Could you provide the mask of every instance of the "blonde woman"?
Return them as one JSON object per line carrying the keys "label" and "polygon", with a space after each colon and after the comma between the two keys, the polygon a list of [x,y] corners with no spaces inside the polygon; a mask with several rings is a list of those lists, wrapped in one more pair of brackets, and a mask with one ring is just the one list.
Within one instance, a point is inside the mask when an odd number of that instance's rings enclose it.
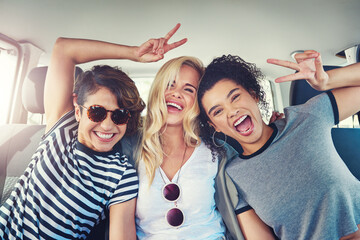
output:
{"label": "blonde woman", "polygon": [[136,213],[137,237],[143,239],[223,239],[225,234],[225,228],[220,215],[216,208],[214,197],[215,189],[214,185],[218,167],[218,159],[213,156],[211,150],[198,138],[198,123],[197,118],[199,111],[196,96],[200,78],[203,74],[203,65],[199,59],[192,57],[180,57],[171,60],[164,64],[157,74],[150,91],[147,111],[142,132],[142,136],[137,163],[139,179],[139,192]]}

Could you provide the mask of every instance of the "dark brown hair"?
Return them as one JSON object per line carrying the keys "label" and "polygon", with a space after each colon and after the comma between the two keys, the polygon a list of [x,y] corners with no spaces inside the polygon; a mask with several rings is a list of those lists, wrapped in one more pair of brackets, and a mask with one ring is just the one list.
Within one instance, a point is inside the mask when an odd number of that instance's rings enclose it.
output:
{"label": "dark brown hair", "polygon": [[124,108],[129,110],[131,114],[131,117],[127,125],[126,135],[129,135],[137,131],[140,126],[140,121],[141,111],[145,108],[145,104],[141,98],[140,98],[138,90],[133,80],[128,75],[118,68],[105,65],[98,65],[81,74],[75,82],[74,92],[77,96],[77,102],[79,105],[83,105],[89,95],[96,93],[100,87],[105,87],[111,91],[117,99],[117,101],[119,108]]}

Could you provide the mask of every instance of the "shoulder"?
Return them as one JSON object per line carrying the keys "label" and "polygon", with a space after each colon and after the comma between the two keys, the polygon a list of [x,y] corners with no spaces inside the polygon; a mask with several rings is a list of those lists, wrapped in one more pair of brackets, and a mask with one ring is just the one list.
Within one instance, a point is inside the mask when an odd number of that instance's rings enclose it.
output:
{"label": "shoulder", "polygon": [[128,136],[124,136],[120,141],[121,147],[121,152],[125,154],[128,158],[129,162],[133,165],[135,165],[136,158],[137,152],[141,137],[141,133],[142,132],[138,131],[137,132],[133,134]]}
{"label": "shoulder", "polygon": [[[308,126],[306,127],[322,125],[331,126],[336,124],[338,117],[338,112],[336,102],[334,97],[330,90],[315,96],[307,101],[306,103],[298,105],[288,107],[284,109],[284,113],[285,117],[274,122],[280,131],[280,132],[284,129],[298,126],[299,125]],[[311,124],[305,124],[309,122]]]}
{"label": "shoulder", "polygon": [[331,91],[327,91],[313,97],[303,104],[296,105],[288,107],[284,109],[285,117],[285,118],[290,116],[294,113],[298,114],[305,113],[315,113],[315,115],[318,115],[318,111],[324,111],[321,109],[326,109],[326,107],[330,107],[333,108],[336,103],[335,99]]}
{"label": "shoulder", "polygon": [[50,135],[54,132],[58,130],[59,130],[62,132],[67,132],[77,130],[78,126],[78,124],[75,117],[75,113],[73,109],[65,114],[55,123],[53,127],[52,127],[43,135],[42,139],[44,139]]}
{"label": "shoulder", "polygon": [[[219,146],[220,147],[215,147],[215,149],[212,149],[212,146],[210,146],[202,139],[201,138],[202,142],[200,145],[201,146],[215,152],[219,157],[219,158],[228,157],[226,158],[231,158],[238,155],[238,151],[236,150],[235,149],[232,142],[228,142],[220,139],[217,139],[216,141]],[[241,149],[241,146],[236,142],[239,146]],[[236,140],[231,139],[234,141]]]}
{"label": "shoulder", "polygon": [[224,144],[223,148],[225,149],[226,157],[228,159],[232,159],[238,156],[239,154],[237,150],[235,150],[235,148],[229,143],[224,142]]}
{"label": "shoulder", "polygon": [[[138,178],[136,169],[135,169],[134,165],[130,163],[128,158],[126,155],[122,154],[118,154],[116,158],[115,159],[111,159],[109,163],[106,165],[108,166],[105,174],[114,174],[115,179],[117,179],[121,181],[118,183],[122,182],[127,179],[132,179],[133,177],[136,182]],[[116,159],[118,161],[113,161]]]}

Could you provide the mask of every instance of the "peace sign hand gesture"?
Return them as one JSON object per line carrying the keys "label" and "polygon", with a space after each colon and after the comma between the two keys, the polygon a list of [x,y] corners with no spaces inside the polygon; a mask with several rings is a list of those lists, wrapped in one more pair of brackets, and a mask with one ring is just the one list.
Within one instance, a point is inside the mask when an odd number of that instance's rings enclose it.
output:
{"label": "peace sign hand gesture", "polygon": [[165,37],[161,38],[153,39],[148,40],[139,47],[137,49],[135,52],[136,57],[139,62],[155,62],[164,58],[164,54],[171,50],[180,46],[187,42],[187,39],[185,38],[179,41],[169,44],[168,43],[169,39],[174,35],[181,25],[178,23],[171,31],[167,33]]}
{"label": "peace sign hand gesture", "polygon": [[274,80],[277,83],[302,79],[306,79],[309,84],[315,89],[321,91],[329,89],[327,87],[329,80],[329,75],[324,71],[321,58],[320,53],[313,50],[308,50],[303,53],[299,53],[295,55],[296,63],[288,61],[281,60],[275,59],[268,59],[267,62],[273,64],[281,66],[292,69],[297,71],[296,73],[285,76],[280,77]]}

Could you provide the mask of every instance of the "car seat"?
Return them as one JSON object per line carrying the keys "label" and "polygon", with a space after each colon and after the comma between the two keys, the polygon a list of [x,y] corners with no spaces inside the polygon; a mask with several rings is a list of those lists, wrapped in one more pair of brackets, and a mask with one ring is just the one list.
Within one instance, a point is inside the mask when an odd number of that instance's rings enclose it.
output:
{"label": "car seat", "polygon": [[[332,130],[332,138],[336,149],[338,153],[350,170],[355,177],[360,180],[360,128],[341,128],[335,126]],[[298,80],[291,83],[290,92],[290,105],[296,105],[305,103],[309,99],[318,94],[323,93],[314,89],[308,84],[306,80]],[[340,67],[336,66],[324,66],[325,71],[331,70]],[[357,112],[359,123],[360,125],[360,111],[358,114]]]}

